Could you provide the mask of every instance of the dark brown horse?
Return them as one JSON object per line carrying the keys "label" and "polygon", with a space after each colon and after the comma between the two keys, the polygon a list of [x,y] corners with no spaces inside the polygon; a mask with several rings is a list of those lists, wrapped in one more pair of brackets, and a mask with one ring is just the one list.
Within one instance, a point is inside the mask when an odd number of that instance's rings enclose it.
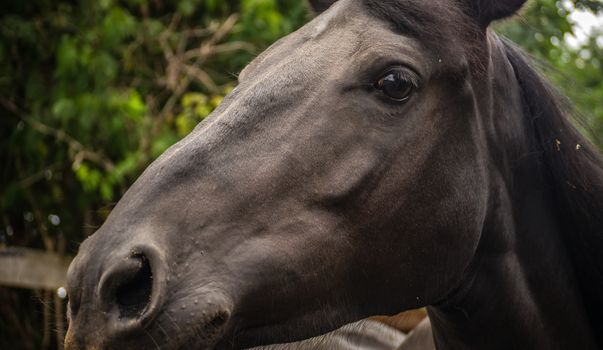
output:
{"label": "dark brown horse", "polygon": [[601,158],[569,122],[563,102],[533,69],[522,54],[487,29],[492,21],[515,14],[524,0],[345,0],[315,2],[316,11],[325,11],[300,30],[279,41],[250,64],[240,75],[240,85],[206,121],[152,164],[125,195],[100,230],[82,244],[69,272],[70,322],[66,343],[68,349],[231,349],[298,340],[321,334],[362,318],[428,306],[437,349],[598,349],[603,343],[603,168]]}

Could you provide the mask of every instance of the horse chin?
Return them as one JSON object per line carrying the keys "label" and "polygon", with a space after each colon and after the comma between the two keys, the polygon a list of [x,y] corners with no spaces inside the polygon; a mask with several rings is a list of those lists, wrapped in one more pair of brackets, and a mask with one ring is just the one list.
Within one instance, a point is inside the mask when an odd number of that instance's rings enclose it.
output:
{"label": "horse chin", "polygon": [[[213,348],[213,350],[224,350],[247,349],[265,346],[275,344],[279,344],[293,342],[307,339],[317,334],[306,334],[283,327],[279,326],[263,326],[252,328],[237,330],[236,334],[226,334]],[[197,350],[206,349],[204,348],[200,348]]]}
{"label": "horse chin", "polygon": [[[248,327],[237,327],[235,322],[224,334],[222,339],[215,344],[214,350],[225,350],[246,349],[276,344],[290,343],[304,340],[328,333],[342,326],[347,323],[355,321],[361,318],[352,318],[342,321],[340,316],[336,318],[343,322],[329,322],[335,319],[323,311],[315,313],[309,313],[298,318],[271,324],[258,324]],[[315,320],[328,320],[320,323]]]}

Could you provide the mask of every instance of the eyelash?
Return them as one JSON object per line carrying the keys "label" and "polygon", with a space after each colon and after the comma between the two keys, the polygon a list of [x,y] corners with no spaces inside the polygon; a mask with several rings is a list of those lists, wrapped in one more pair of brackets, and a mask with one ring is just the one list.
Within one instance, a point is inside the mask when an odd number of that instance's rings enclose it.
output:
{"label": "eyelash", "polygon": [[382,69],[376,69],[369,71],[364,74],[365,86],[372,86],[376,80],[382,77],[391,72],[400,73],[400,77],[412,84],[415,88],[419,88],[420,84],[421,76],[417,73],[415,69],[399,63],[389,63],[391,64],[384,65]]}

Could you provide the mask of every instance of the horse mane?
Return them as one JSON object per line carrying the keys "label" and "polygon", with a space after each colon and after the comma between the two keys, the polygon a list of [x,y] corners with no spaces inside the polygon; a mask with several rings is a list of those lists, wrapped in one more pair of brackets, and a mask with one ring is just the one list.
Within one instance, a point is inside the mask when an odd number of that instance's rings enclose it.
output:
{"label": "horse mane", "polygon": [[529,125],[533,140],[534,151],[541,155],[541,160],[544,165],[544,175],[553,191],[553,195],[556,201],[557,215],[561,222],[565,244],[571,257],[583,297],[585,306],[599,344],[603,344],[603,159],[595,148],[577,129],[569,119],[573,112],[567,99],[562,95],[532,67],[529,57],[509,42],[503,40],[506,54],[513,68],[522,93],[526,115],[530,117]]}

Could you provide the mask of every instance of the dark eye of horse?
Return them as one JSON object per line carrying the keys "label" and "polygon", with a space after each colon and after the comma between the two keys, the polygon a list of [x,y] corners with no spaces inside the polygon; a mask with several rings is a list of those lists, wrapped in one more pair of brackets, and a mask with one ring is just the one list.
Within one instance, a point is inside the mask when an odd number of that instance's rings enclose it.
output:
{"label": "dark eye of horse", "polygon": [[405,73],[397,70],[391,70],[374,83],[374,88],[380,91],[389,98],[397,102],[403,102],[409,99],[415,89],[415,84],[411,80],[407,78]]}

